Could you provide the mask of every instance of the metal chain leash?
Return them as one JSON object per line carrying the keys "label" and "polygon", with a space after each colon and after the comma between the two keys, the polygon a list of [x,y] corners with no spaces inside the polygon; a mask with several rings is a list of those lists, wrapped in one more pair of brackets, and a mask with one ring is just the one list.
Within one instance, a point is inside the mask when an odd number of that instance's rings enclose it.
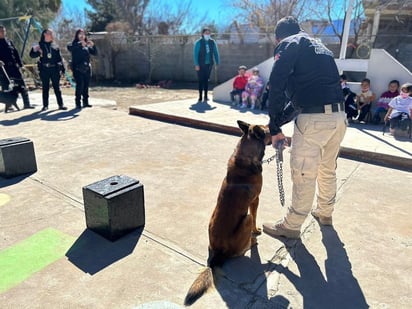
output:
{"label": "metal chain leash", "polygon": [[279,196],[280,202],[282,207],[284,206],[285,202],[285,196],[283,182],[283,157],[282,152],[283,150],[276,149],[276,169],[278,186]]}
{"label": "metal chain leash", "polygon": [[278,186],[279,196],[280,202],[282,207],[284,206],[285,202],[285,196],[283,184],[283,147],[284,141],[282,140],[277,143],[276,148],[276,154],[271,157],[267,159],[262,161],[262,163],[268,163],[268,164],[275,159],[276,159],[276,170]]}

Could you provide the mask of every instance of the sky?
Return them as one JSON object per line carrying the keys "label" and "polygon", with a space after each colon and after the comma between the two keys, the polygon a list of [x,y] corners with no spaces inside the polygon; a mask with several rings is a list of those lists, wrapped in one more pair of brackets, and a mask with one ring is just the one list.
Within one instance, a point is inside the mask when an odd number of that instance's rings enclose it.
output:
{"label": "sky", "polygon": [[[205,0],[207,1],[192,0],[191,2],[192,10],[202,16],[206,13],[210,20],[215,20],[219,25],[219,21],[227,21],[227,16],[233,13],[233,8],[227,6],[226,3],[230,1],[226,0]],[[88,6],[86,0],[62,0],[63,6],[66,7],[79,8],[83,8]],[[162,0],[167,3],[173,4],[180,1],[172,0]]]}

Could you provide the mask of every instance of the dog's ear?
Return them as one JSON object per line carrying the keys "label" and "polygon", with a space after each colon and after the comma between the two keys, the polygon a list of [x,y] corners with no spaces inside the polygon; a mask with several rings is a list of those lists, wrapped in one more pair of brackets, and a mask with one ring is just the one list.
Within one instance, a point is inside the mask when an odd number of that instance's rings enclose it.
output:
{"label": "dog's ear", "polygon": [[245,135],[246,134],[248,133],[249,126],[251,126],[247,123],[243,121],[239,120],[237,122],[239,127]]}
{"label": "dog's ear", "polygon": [[256,139],[263,140],[264,140],[266,135],[264,129],[262,129],[259,125],[258,127],[257,125],[253,127],[253,133],[256,138]]}

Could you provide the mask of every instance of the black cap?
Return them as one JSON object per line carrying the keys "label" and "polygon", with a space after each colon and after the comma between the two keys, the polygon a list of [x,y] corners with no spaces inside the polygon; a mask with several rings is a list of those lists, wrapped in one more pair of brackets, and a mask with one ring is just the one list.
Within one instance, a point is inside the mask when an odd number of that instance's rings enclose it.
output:
{"label": "black cap", "polygon": [[278,21],[276,27],[275,32],[276,40],[277,38],[279,40],[298,33],[301,31],[298,21],[295,17],[291,16],[288,16],[283,18]]}

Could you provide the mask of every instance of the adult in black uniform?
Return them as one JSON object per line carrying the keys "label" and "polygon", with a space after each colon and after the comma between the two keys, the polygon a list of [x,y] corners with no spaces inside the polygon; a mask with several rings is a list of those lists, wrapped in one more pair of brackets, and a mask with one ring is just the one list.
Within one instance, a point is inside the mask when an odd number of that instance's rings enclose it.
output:
{"label": "adult in black uniform", "polygon": [[42,32],[39,44],[32,47],[30,51],[30,57],[35,58],[40,57],[38,64],[42,86],[42,94],[43,106],[42,111],[48,110],[50,81],[51,80],[56,99],[60,110],[68,110],[64,105],[60,88],[60,74],[65,72],[65,70],[59,47],[53,41],[53,32],[51,29],[47,29]]}
{"label": "adult in black uniform", "polygon": [[[30,102],[27,89],[22,75],[20,69],[23,65],[19,54],[12,41],[7,38],[6,33],[6,27],[0,24],[0,61],[4,62],[4,67],[8,76],[14,83],[15,91],[21,94],[23,100],[24,108],[35,108],[30,105]],[[7,78],[4,74],[2,70],[0,70],[1,85],[3,89],[9,89],[9,82]]]}
{"label": "adult in black uniform", "polygon": [[78,29],[75,34],[74,40],[67,47],[72,55],[72,60],[71,65],[73,73],[74,78],[76,83],[75,100],[76,108],[81,108],[81,97],[83,97],[83,107],[93,107],[89,103],[88,99],[89,97],[89,86],[91,74],[90,55],[96,55],[97,51],[96,47],[93,41],[89,40],[88,39],[84,30],[82,29]]}
{"label": "adult in black uniform", "polygon": [[336,162],[341,142],[346,131],[347,123],[339,74],[332,52],[319,41],[311,37],[301,30],[296,18],[290,16],[281,19],[277,24],[275,33],[278,44],[275,50],[274,63],[270,77],[269,104],[269,112],[270,120],[269,127],[272,138],[272,145],[276,146],[277,142],[286,139],[280,127],[281,114],[282,109],[288,101],[301,108],[301,112],[295,120],[290,163],[293,184],[292,193],[292,202],[284,218],[276,223],[263,223],[263,231],[273,237],[284,236],[291,238],[300,238],[300,228],[311,210],[317,186],[317,205],[311,214],[323,225],[332,225],[332,215],[336,194]]}

